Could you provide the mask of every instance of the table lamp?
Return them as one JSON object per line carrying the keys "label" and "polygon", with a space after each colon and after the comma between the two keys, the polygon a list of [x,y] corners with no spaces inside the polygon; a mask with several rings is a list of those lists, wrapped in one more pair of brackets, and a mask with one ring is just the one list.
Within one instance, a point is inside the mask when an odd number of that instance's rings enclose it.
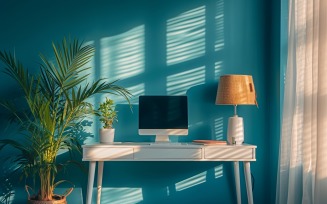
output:
{"label": "table lamp", "polygon": [[218,86],[216,98],[216,105],[234,105],[234,116],[229,118],[228,125],[227,136],[227,140],[229,144],[240,145],[244,142],[244,131],[243,118],[237,115],[237,105],[257,105],[256,96],[253,80],[252,76],[248,75],[225,75],[220,77],[220,81]]}

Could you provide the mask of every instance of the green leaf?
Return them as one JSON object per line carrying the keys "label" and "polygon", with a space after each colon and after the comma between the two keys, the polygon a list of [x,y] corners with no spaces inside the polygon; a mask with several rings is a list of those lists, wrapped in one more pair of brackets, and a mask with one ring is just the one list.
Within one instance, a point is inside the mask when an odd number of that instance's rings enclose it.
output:
{"label": "green leaf", "polygon": [[[52,43],[54,59],[48,58],[44,55],[40,53],[40,73],[31,75],[25,67],[15,58],[14,54],[7,52],[0,52],[0,60],[4,65],[2,72],[14,80],[23,92],[25,101],[28,107],[28,111],[18,112],[13,102],[0,101],[0,105],[4,107],[10,112],[22,131],[21,133],[23,140],[19,137],[17,141],[12,139],[0,140],[0,151],[4,149],[8,145],[18,150],[18,154],[11,157],[13,167],[16,171],[21,173],[22,178],[27,177],[34,178],[38,176],[43,177],[48,169],[51,173],[46,182],[48,185],[41,182],[42,189],[39,193],[43,196],[47,197],[46,193],[59,183],[54,183],[56,174],[68,164],[74,164],[73,160],[62,164],[56,163],[56,158],[60,149],[69,150],[69,153],[76,152],[81,153],[82,149],[77,137],[70,130],[89,115],[99,115],[100,111],[94,110],[93,105],[87,100],[97,94],[109,94],[120,95],[128,101],[132,94],[123,87],[116,85],[117,80],[109,82],[105,79],[98,79],[92,82],[87,82],[90,72],[89,62],[91,61],[95,51],[93,45],[84,45],[76,39],[73,40],[64,38],[59,44]],[[117,115],[114,109],[106,108],[105,110],[111,112],[105,116],[110,117],[117,121]],[[44,193],[43,189],[48,189]]]}

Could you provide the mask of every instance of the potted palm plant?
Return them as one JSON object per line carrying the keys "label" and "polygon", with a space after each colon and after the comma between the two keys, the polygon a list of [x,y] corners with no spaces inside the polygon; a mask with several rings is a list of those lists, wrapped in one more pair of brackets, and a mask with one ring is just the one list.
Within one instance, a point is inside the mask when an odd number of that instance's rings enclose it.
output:
{"label": "potted palm plant", "polygon": [[112,99],[106,98],[106,99],[104,102],[100,103],[100,105],[98,109],[99,113],[98,114],[100,118],[101,123],[103,124],[103,128],[100,129],[100,142],[103,143],[112,143],[114,140],[115,129],[113,128],[113,124],[115,121],[118,122],[117,117],[117,111],[116,111],[114,106],[114,102]]}
{"label": "potted palm plant", "polygon": [[41,54],[41,59],[40,72],[32,75],[24,67],[15,57],[13,54],[4,51],[0,53],[0,60],[4,65],[3,72],[15,80],[22,91],[27,109],[22,112],[18,112],[13,103],[2,101],[0,104],[12,113],[21,128],[22,132],[18,139],[4,139],[0,140],[0,151],[6,146],[10,146],[16,149],[18,153],[12,156],[13,173],[18,173],[24,178],[35,178],[38,180],[35,195],[28,196],[28,203],[66,203],[65,196],[54,195],[54,191],[55,187],[64,181],[56,181],[56,175],[67,163],[57,163],[58,150],[76,151],[81,152],[81,147],[77,138],[70,130],[78,123],[84,120],[86,116],[92,114],[96,115],[96,111],[88,100],[93,96],[100,93],[107,93],[120,95],[125,98],[128,102],[131,95],[126,89],[120,86],[116,85],[116,81],[107,82],[103,79],[99,79],[89,83],[86,80],[88,76],[88,70],[92,67],[87,66],[94,54],[95,50],[92,45],[85,45],[77,40],[67,40],[64,38],[60,44],[52,43],[54,55],[54,60],[50,60]]}

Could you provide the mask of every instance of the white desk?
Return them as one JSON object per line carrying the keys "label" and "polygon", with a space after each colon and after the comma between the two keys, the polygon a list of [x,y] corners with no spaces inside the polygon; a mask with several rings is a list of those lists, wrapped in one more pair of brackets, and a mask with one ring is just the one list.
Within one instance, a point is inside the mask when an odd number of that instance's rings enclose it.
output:
{"label": "white desk", "polygon": [[237,203],[240,204],[241,202],[240,177],[239,172],[239,163],[240,161],[244,162],[244,172],[247,192],[248,202],[249,204],[253,204],[252,185],[251,181],[250,162],[252,161],[256,161],[256,156],[255,154],[256,146],[244,144],[245,145],[199,145],[190,143],[186,143],[181,145],[151,145],[148,143],[119,143],[115,144],[101,144],[83,145],[83,161],[89,161],[89,170],[87,191],[86,204],[91,204],[92,198],[92,191],[94,183],[94,178],[96,162],[98,162],[97,200],[97,204],[100,204],[103,172],[103,165],[104,161],[230,161],[234,163],[234,171],[237,199]]}

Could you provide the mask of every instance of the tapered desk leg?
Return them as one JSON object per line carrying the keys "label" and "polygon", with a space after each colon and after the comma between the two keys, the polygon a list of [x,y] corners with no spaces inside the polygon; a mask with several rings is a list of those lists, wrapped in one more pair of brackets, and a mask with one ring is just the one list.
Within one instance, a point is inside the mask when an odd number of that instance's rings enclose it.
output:
{"label": "tapered desk leg", "polygon": [[104,163],[103,161],[99,161],[98,164],[98,172],[97,187],[97,204],[100,204],[101,197],[102,185],[103,171],[103,167]]}
{"label": "tapered desk leg", "polygon": [[92,195],[94,180],[94,176],[95,172],[96,162],[94,161],[90,161],[89,164],[89,169],[88,182],[87,191],[86,204],[91,204],[92,200]]}
{"label": "tapered desk leg", "polygon": [[241,204],[241,197],[240,182],[239,164],[239,162],[233,162],[234,164],[234,173],[235,183],[237,198],[237,203],[240,204]]}
{"label": "tapered desk leg", "polygon": [[251,177],[250,162],[246,161],[245,163],[244,161],[244,173],[246,181],[246,185],[248,201],[248,204],[253,204],[253,200],[252,187]]}

